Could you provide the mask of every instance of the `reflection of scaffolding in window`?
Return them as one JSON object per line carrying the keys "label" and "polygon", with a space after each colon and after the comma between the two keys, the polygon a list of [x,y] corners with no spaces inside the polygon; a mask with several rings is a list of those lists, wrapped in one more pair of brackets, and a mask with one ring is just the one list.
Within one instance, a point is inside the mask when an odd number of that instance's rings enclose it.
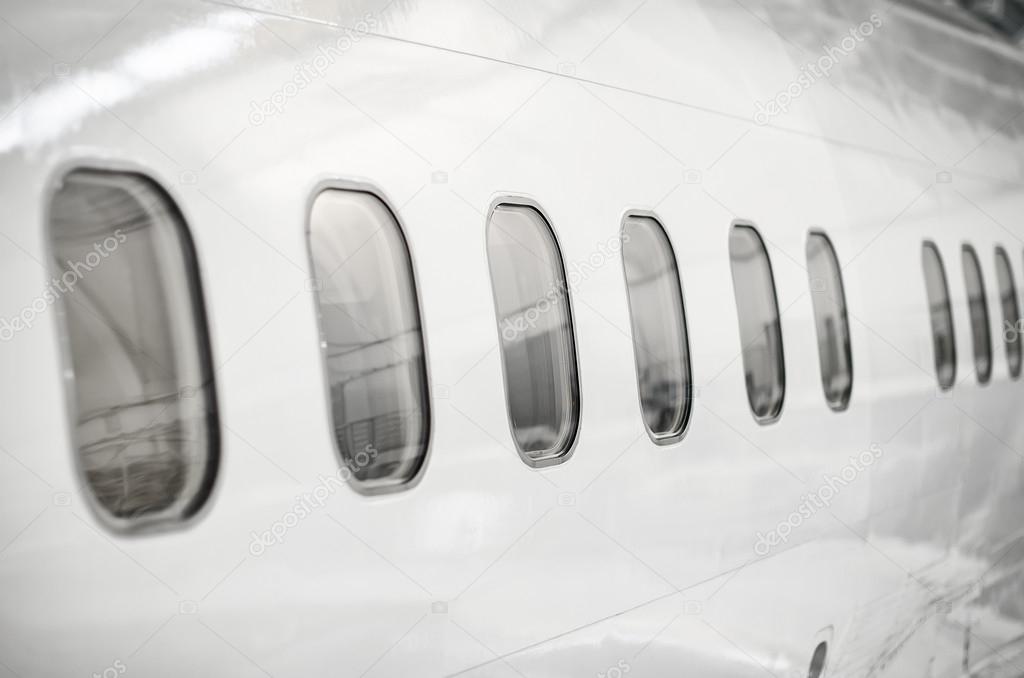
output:
{"label": "reflection of scaffolding in window", "polygon": [[851,386],[852,375],[848,362],[846,348],[848,344],[847,338],[840,335],[840,324],[835,316],[827,316],[821,320],[825,331],[821,337],[819,347],[822,365],[822,375],[826,394],[829,400],[839,399],[847,393]]}
{"label": "reflection of scaffolding in window", "polygon": [[[197,441],[187,438],[178,403],[180,395],[177,391],[152,394],[148,392],[175,379],[175,355],[161,353],[159,361],[152,355],[159,347],[145,345],[144,340],[122,326],[132,316],[121,317],[104,303],[106,295],[102,293],[103,271],[78,281],[77,295],[69,299],[69,321],[80,327],[92,326],[94,331],[102,330],[108,359],[116,362],[122,384],[132,375],[142,397],[97,410],[80,413],[76,431],[83,470],[98,502],[115,516],[126,518],[169,508],[184,489],[187,472],[187,452]],[[137,289],[153,282],[134,280]],[[92,384],[93,393],[100,396],[101,386]]]}
{"label": "reflection of scaffolding in window", "polygon": [[[364,342],[328,343],[327,356],[331,376],[331,398],[335,441],[351,472],[361,480],[387,477],[400,468],[424,441],[425,430],[422,425],[424,414],[423,409],[403,407],[408,405],[390,389],[376,388],[370,383],[374,375],[392,372],[397,375],[394,380],[414,385],[414,390],[422,390],[418,369],[420,357],[417,341],[420,332],[418,328],[399,332],[391,336]],[[350,421],[350,386],[361,384],[366,386],[361,395],[373,401],[370,410],[376,411],[382,406],[378,399],[391,400],[392,409],[367,417]],[[403,354],[403,349],[416,355],[411,358]]]}
{"label": "reflection of scaffolding in window", "polygon": [[642,410],[648,425],[652,431],[671,431],[678,428],[679,421],[682,417],[684,408],[680,406],[686,399],[685,386],[677,381],[676,376],[679,370],[679,360],[661,360],[646,363],[639,375]]}
{"label": "reflection of scaffolding in window", "polygon": [[519,305],[505,312],[499,314],[499,328],[511,327],[526,334],[536,330],[538,326],[546,329],[539,330],[543,332],[549,331],[551,322],[541,320],[549,315],[553,317],[553,322],[562,322],[563,314],[559,313],[549,314],[553,307],[563,302],[567,294],[566,288],[562,285],[556,283],[551,285],[546,293],[538,298],[525,300]]}
{"label": "reflection of scaffolding in window", "polygon": [[564,423],[565,405],[568,395],[563,392],[564,377],[559,371],[564,369],[564,363],[558,358],[562,353],[562,342],[568,331],[565,315],[558,315],[554,328],[530,328],[522,341],[506,345],[505,352],[520,368],[507,374],[507,382],[510,416],[518,434],[519,440],[524,449],[547,448],[554,444]]}
{"label": "reflection of scaffolding in window", "polygon": [[772,411],[781,399],[782,388],[780,368],[783,359],[781,349],[781,333],[779,321],[772,321],[764,324],[762,331],[755,341],[744,348],[746,375],[746,384],[752,409],[755,413],[762,414]]}
{"label": "reflection of scaffolding in window", "polygon": [[350,470],[361,478],[374,478],[387,476],[402,464],[409,448],[414,448],[422,442],[422,429],[415,440],[409,440],[410,436],[422,420],[423,414],[419,409],[398,410],[343,424],[335,428],[335,436],[341,452],[351,465]]}
{"label": "reflection of scaffolding in window", "polygon": [[193,449],[197,441],[190,439],[177,406],[178,393],[171,393],[86,414],[79,422],[80,452],[85,475],[99,503],[114,515],[126,517],[164,509],[172,505],[184,489],[187,468],[184,450]]}

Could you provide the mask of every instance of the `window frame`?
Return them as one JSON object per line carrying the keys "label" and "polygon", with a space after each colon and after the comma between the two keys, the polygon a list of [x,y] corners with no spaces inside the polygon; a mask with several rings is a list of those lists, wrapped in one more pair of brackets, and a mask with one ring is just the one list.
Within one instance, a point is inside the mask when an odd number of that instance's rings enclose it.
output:
{"label": "window frame", "polygon": [[[971,243],[965,241],[961,245],[961,267],[964,278],[965,299],[971,333],[971,339],[972,355],[976,380],[979,385],[985,385],[990,383],[994,372],[995,354],[991,325],[992,316],[989,307],[988,290],[981,261],[976,249]],[[967,267],[964,262],[969,258],[977,269],[981,306],[984,313],[984,325],[976,325],[972,308],[971,293],[967,279]],[[978,366],[979,347],[977,343],[977,332],[980,327],[984,329],[986,343],[980,347],[985,349],[984,353],[987,357],[987,369],[983,372],[979,371]]]}
{"label": "window frame", "polygon": [[[1023,317],[1019,290],[1011,259],[1008,251],[1001,244],[996,244],[994,248],[994,255],[996,274],[996,289],[998,296],[999,314],[1003,329],[1000,334],[1003,340],[1004,354],[1007,365],[1007,372],[1011,380],[1018,380],[1021,376],[1024,365],[1024,349],[1021,345],[1021,337],[1017,330]],[[1013,327],[1008,329],[1005,324],[1010,321],[1005,317],[1005,309],[1003,297],[1003,291],[1000,279],[1000,262],[1005,265],[1010,284],[1009,289],[1012,294],[1013,307],[1017,317],[1013,321]],[[1014,360],[1010,354],[1015,354],[1016,368],[1014,368]],[[1013,335],[1013,339],[1006,338]]]}
{"label": "window frame", "polygon": [[178,517],[158,514],[124,518],[112,515],[100,503],[90,486],[81,454],[77,420],[78,405],[67,314],[63,299],[52,304],[57,347],[60,387],[63,391],[62,405],[64,412],[63,422],[67,428],[65,440],[68,445],[77,489],[95,520],[106,530],[118,536],[150,536],[184,531],[201,521],[213,510],[219,490],[224,453],[223,410],[215,359],[214,336],[211,328],[203,263],[183,201],[155,169],[126,159],[96,156],[81,156],[59,162],[50,172],[42,192],[42,235],[47,274],[55,274],[52,264],[56,253],[52,223],[54,199],[68,177],[79,171],[135,176],[150,184],[166,203],[168,210],[176,220],[190,283],[189,296],[197,348],[197,360],[208,373],[211,422],[207,431],[207,460],[203,478],[190,502],[195,507]]}
{"label": "window frame", "polygon": [[[815,290],[811,289],[812,299],[812,310],[819,361],[819,375],[822,382],[823,396],[830,410],[836,413],[844,412],[849,409],[855,383],[855,375],[853,359],[853,339],[849,320],[848,303],[842,266],[833,241],[824,228],[814,227],[808,230],[805,240],[805,246],[810,243],[813,238],[821,238],[827,248],[829,264],[834,264],[839,293],[841,297],[842,320],[845,325],[846,331],[845,353],[847,363],[849,367],[849,386],[839,401],[833,401],[829,396],[824,383],[825,376],[821,364],[822,357],[820,339],[818,332],[818,318],[817,307],[814,301]],[[808,257],[808,273],[810,270],[810,261]]]}
{"label": "window frame", "polygon": [[[488,281],[490,285],[494,316],[494,325],[502,369],[502,396],[505,402],[506,419],[514,448],[522,461],[531,468],[544,468],[563,464],[573,456],[582,434],[582,388],[578,341],[579,336],[571,287],[565,262],[564,248],[550,216],[537,200],[521,194],[499,194],[493,198],[485,215],[484,226],[485,251],[488,257]],[[529,208],[537,212],[545,224],[552,239],[555,254],[566,292],[566,312],[572,373],[571,386],[575,399],[570,408],[572,428],[568,441],[560,453],[546,458],[536,459],[524,452],[517,441],[515,428],[513,423],[508,381],[508,368],[502,344],[497,291],[490,271],[489,252],[489,241],[490,225],[494,212],[501,206]]]}
{"label": "window frame", "polygon": [[[956,333],[956,323],[953,311],[953,301],[950,291],[948,271],[941,251],[937,243],[930,239],[924,239],[921,244],[922,281],[924,289],[930,339],[929,343],[932,347],[935,376],[940,391],[948,391],[955,387],[957,382],[959,355]],[[931,251],[935,256],[943,286],[945,305],[945,315],[949,320],[951,344],[949,357],[952,370],[948,384],[943,382],[941,371],[940,355],[935,351],[935,347],[937,335],[932,312],[932,302],[927,283],[927,271],[925,267],[925,251]]]}
{"label": "window frame", "polygon": [[311,238],[313,208],[321,194],[331,190],[364,193],[380,201],[393,220],[407,259],[415,300],[414,306],[418,315],[423,355],[424,385],[423,404],[424,414],[424,452],[416,472],[405,481],[376,487],[368,487],[349,472],[345,485],[357,494],[367,497],[387,495],[408,491],[420,484],[430,463],[433,448],[434,418],[433,385],[426,322],[423,310],[419,271],[406,226],[392,202],[382,190],[372,183],[337,177],[330,177],[316,182],[308,193],[302,220],[302,236],[307,257],[309,293],[309,300],[312,306],[318,344],[317,348],[326,430],[339,470],[349,469],[349,465],[339,447],[334,428],[326,340],[320,302],[319,282],[317,278]]}
{"label": "window frame", "polygon": [[[689,328],[686,312],[685,291],[675,246],[671,235],[662,221],[653,210],[639,209],[631,209],[624,212],[621,218],[619,231],[620,257],[623,269],[624,289],[630,321],[635,373],[637,382],[637,399],[641,421],[651,441],[660,446],[670,446],[683,440],[689,431],[694,412],[694,373]],[[648,219],[654,222],[664,236],[667,247],[667,255],[673,263],[680,296],[680,316],[684,354],[685,371],[689,379],[683,386],[685,400],[681,425],[677,431],[659,436],[654,434],[647,422],[640,382],[640,366],[634,317],[635,311],[629,289],[629,282],[626,276],[625,243],[623,239],[627,222],[633,218]]]}
{"label": "window frame", "polygon": [[733,298],[733,306],[736,311],[738,336],[740,341],[741,353],[739,357],[743,371],[743,392],[747,397],[747,408],[757,424],[764,426],[776,423],[782,416],[787,398],[787,375],[785,351],[785,344],[780,307],[778,299],[778,287],[771,257],[760,229],[752,220],[735,219],[730,224],[727,234],[730,238],[735,228],[749,228],[755,235],[764,253],[771,285],[771,294],[774,306],[774,314],[778,327],[779,337],[780,397],[775,411],[762,417],[755,412],[750,401],[750,393],[746,383],[746,365],[744,355],[746,349],[742,329],[742,321],[739,316],[740,312],[736,299],[736,291],[731,246],[727,242],[726,246],[730,277],[734,293]]}

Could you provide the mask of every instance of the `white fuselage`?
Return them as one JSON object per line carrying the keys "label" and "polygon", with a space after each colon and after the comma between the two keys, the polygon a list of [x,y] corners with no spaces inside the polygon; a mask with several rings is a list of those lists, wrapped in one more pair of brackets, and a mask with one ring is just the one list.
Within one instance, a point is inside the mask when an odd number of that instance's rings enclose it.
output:
{"label": "white fuselage", "polygon": [[[895,3],[877,11],[865,3],[485,2],[191,2],[164,0],[85,9],[62,0],[60,10],[34,3],[0,2],[0,318],[13,318],[34,301],[49,279],[45,222],[52,183],[71,165],[139,170],[166,187],[186,219],[199,256],[221,414],[222,456],[214,493],[199,518],[183,528],[129,538],[111,533],[95,518],[75,467],[55,313],[45,309],[0,348],[0,676],[530,676],[804,676],[818,642],[830,644],[825,677],[953,677],[967,664],[992,677],[1023,660],[1024,382],[1009,378],[992,254],[998,244],[1008,249],[1019,289],[1024,283],[1024,136],[1024,61],[1018,51]],[[424,329],[433,416],[429,457],[414,488],[367,497],[336,481],[339,465],[330,436],[306,233],[311,193],[325,179],[371,185],[397,209],[414,261]],[[527,197],[543,207],[559,240],[571,286],[580,380],[581,428],[571,459],[549,468],[531,469],[517,455],[509,429],[485,237],[487,207],[502,196]],[[656,213],[674,245],[684,298],[696,398],[686,435],[673,445],[654,445],[641,417],[618,237],[623,215],[634,208]],[[730,223],[755,223],[769,248],[782,320],[787,396],[778,421],[761,426],[748,409],[728,248]],[[823,398],[804,244],[811,227],[827,232],[841,261],[850,322],[854,382],[849,409],[833,413]],[[956,387],[938,392],[920,254],[924,240],[936,242],[944,260],[953,302],[958,358]],[[995,360],[990,384],[974,378],[960,249],[964,242],[977,248],[986,282]],[[294,510],[306,495],[324,498],[299,518]]]}

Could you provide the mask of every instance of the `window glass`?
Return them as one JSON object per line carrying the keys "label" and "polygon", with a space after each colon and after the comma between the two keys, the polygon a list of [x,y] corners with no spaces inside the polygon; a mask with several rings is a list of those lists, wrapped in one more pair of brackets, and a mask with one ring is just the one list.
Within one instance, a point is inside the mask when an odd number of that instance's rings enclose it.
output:
{"label": "window glass", "polygon": [[427,453],[430,416],[427,389],[426,363],[416,288],[407,243],[393,214],[379,198],[367,192],[330,189],[322,191],[313,202],[309,227],[309,243],[317,285],[317,300],[333,433],[338,452],[356,490],[368,493],[392,490],[411,480],[420,469]]}
{"label": "window glass", "polygon": [[941,256],[936,246],[930,242],[924,242],[922,249],[922,260],[932,331],[934,359],[939,387],[945,390],[953,387],[956,375],[956,351],[953,321],[946,275]]}
{"label": "window glass", "polygon": [[819,678],[823,673],[826,664],[828,647],[826,642],[821,642],[815,649],[812,658],[808,674],[808,678]]}
{"label": "window glass", "polygon": [[1004,338],[1008,367],[1011,377],[1016,378],[1020,376],[1022,364],[1022,352],[1020,334],[1020,311],[1018,294],[1009,257],[1006,251],[1001,247],[997,247],[995,256],[998,282],[1003,319],[1002,334]]}
{"label": "window glass", "polygon": [[578,427],[579,397],[575,349],[568,292],[561,256],[551,227],[536,208],[516,204],[500,204],[492,211],[487,228],[487,248],[500,338],[507,404],[514,439],[521,456],[531,465],[555,464],[571,447]]}
{"label": "window glass", "polygon": [[209,495],[219,458],[219,427],[206,322],[195,252],[183,217],[160,187],[141,175],[82,169],[67,174],[52,199],[49,223],[56,297],[62,311],[63,340],[71,381],[71,423],[78,464],[99,515],[117,530],[135,530],[156,524],[181,521],[196,513]]}
{"label": "window glass", "polygon": [[622,252],[631,320],[638,384],[644,420],[649,433],[656,442],[667,442],[679,437],[684,431],[690,411],[691,382],[688,343],[680,281],[672,246],[661,224],[653,218],[641,216],[627,216],[622,231]]}
{"label": "window glass", "polygon": [[992,369],[992,351],[987,303],[983,278],[979,260],[972,246],[964,245],[962,249],[962,260],[969,312],[971,321],[975,368],[978,381],[982,383],[989,381]]}
{"label": "window glass", "polygon": [[848,404],[853,384],[850,338],[844,290],[839,263],[829,238],[824,233],[812,232],[807,239],[806,252],[819,349],[820,374],[827,403],[834,410],[844,410]]}
{"label": "window glass", "polygon": [[755,228],[749,225],[737,224],[731,229],[729,243],[733,282],[738,314],[744,371],[749,404],[756,419],[762,423],[768,423],[779,416],[783,404],[785,389],[785,373],[781,329],[771,264],[762,240]]}

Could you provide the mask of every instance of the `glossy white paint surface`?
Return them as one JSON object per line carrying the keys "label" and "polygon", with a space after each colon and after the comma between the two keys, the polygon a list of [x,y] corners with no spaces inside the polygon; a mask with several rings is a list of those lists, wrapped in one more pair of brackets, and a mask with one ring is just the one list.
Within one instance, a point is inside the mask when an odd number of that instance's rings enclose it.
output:
{"label": "glossy white paint surface", "polygon": [[[49,188],[69,164],[139,169],[168,188],[189,222],[202,269],[222,414],[223,458],[214,497],[188,529],[137,538],[113,537],[95,521],[73,469],[53,309],[0,348],[0,676],[88,676],[121,663],[131,675],[605,676],[622,661],[633,675],[804,676],[816,643],[830,641],[827,676],[960,676],[967,628],[970,663],[1022,664],[1024,383],[1008,379],[995,281],[994,247],[1008,248],[1019,285],[1024,279],[1024,147],[1020,119],[1024,63],[1018,54],[898,6],[877,10],[881,26],[766,126],[754,123],[755,111],[876,10],[863,3],[573,2],[252,2],[242,5],[146,0],[96,8],[4,2],[0,22],[0,319],[18,315],[46,285],[44,222]],[[327,504],[257,556],[251,542],[339,468],[330,441],[304,232],[310,194],[325,179],[369,182],[399,210],[417,269],[433,395],[433,446],[421,481],[409,491],[377,498],[335,488]],[[573,284],[582,408],[580,440],[567,463],[538,471],[521,463],[508,430],[484,237],[486,207],[502,195],[528,196],[543,206],[557,234]],[[640,417],[621,261],[610,249],[630,208],[656,212],[675,246],[684,293],[697,400],[682,441],[660,448],[647,437]],[[728,256],[728,227],[735,218],[754,222],[769,247],[782,314],[788,389],[780,421],[760,427],[747,409]],[[849,410],[832,413],[822,395],[803,243],[811,226],[826,230],[844,267],[855,379]],[[920,258],[923,239],[935,240],[947,266],[958,340],[958,384],[950,395],[937,396]],[[965,240],[978,249],[988,290],[995,358],[992,383],[980,388],[974,377],[959,249]],[[755,544],[845,465],[876,444],[880,458],[764,558]],[[338,40],[334,62],[271,114],[254,111]]]}

